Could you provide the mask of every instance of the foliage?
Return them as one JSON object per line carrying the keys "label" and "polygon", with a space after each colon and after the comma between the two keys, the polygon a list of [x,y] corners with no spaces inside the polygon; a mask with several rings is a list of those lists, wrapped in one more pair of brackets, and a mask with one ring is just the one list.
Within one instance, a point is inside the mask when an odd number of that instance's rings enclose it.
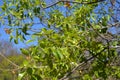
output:
{"label": "foliage", "polygon": [[0,80],[16,80],[18,72],[18,69],[15,67],[17,66],[15,66],[8,61],[9,60],[13,62],[11,63],[14,63],[18,65],[21,65],[23,62],[25,58],[22,54],[19,54],[15,48],[14,48],[12,44],[4,40],[5,41],[0,41],[0,75],[1,79]]}
{"label": "foliage", "polygon": [[[76,79],[80,80],[105,79],[109,79],[110,77],[115,78],[115,79],[120,78],[119,71],[120,71],[116,64],[113,64],[113,62],[116,58],[117,56],[116,49],[114,48],[119,42],[120,41],[115,41],[113,40],[113,36],[107,33],[108,23],[110,19],[113,14],[113,12],[111,8],[107,8],[107,10],[103,8],[107,3],[107,0],[106,2],[94,0],[86,0],[86,2],[81,2],[84,0],[75,0],[72,2],[62,0],[54,3],[49,6],[46,1],[38,0],[13,0],[9,1],[5,0],[2,6],[1,6],[3,14],[1,14],[1,20],[5,22],[2,23],[11,27],[9,28],[10,32],[10,40],[14,40],[14,43],[18,44],[20,38],[21,41],[26,41],[26,36],[30,36],[33,38],[27,41],[30,42],[38,40],[37,41],[37,45],[29,47],[28,49],[21,49],[21,52],[25,55],[26,55],[28,60],[24,61],[20,68],[20,72],[18,75],[18,79],[21,80],[43,80],[41,79],[48,80],[55,80],[60,79],[62,80],[72,78],[78,76]],[[37,28],[37,31],[33,26],[37,24],[41,25]],[[94,10],[100,6],[101,6],[98,11],[98,15]],[[109,2],[108,5],[109,7]]]}

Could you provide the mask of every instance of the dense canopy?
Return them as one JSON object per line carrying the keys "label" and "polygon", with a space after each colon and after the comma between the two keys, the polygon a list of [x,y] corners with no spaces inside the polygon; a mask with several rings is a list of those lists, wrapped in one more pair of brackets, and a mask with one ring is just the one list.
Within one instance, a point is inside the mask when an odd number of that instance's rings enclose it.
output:
{"label": "dense canopy", "polygon": [[63,80],[67,79],[78,80],[94,80],[98,79],[103,80],[103,79],[107,80],[111,79],[113,80],[120,79],[119,55],[118,53],[119,47],[119,35],[113,35],[107,30],[111,27],[116,26],[116,27],[120,25],[119,19],[120,12],[119,8],[120,0],[4,0],[2,6],[0,6],[1,10],[0,16],[0,20],[2,25],[6,25],[9,27],[4,30],[10,37],[10,41],[14,41],[14,43],[19,44],[20,41],[25,42],[28,44],[32,42],[33,43],[37,43],[37,45],[31,45],[30,47],[21,49],[21,53],[25,55],[28,59],[23,62],[23,64],[16,67],[19,80],[59,80],[57,79]]}

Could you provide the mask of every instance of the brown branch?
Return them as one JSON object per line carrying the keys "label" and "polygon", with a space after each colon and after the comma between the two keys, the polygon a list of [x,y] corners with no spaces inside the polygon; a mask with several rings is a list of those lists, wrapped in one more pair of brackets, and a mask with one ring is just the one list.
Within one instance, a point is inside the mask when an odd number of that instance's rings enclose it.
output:
{"label": "brown branch", "polygon": [[18,68],[20,67],[18,65],[14,63],[6,57],[0,52],[0,56],[1,56],[14,66]]}
{"label": "brown branch", "polygon": [[67,78],[76,70],[81,66],[91,60],[95,58],[99,55],[104,51],[106,51],[104,50],[108,48],[105,47],[105,48],[100,51],[100,52],[93,56],[89,58],[83,62],[79,64],[78,63],[78,67],[77,65],[76,67],[71,70],[73,71],[71,71],[67,73],[66,73],[64,77],[58,80],[65,80]]}
{"label": "brown branch", "polygon": [[120,27],[117,25],[120,25],[120,22],[115,22],[117,23],[110,24],[105,27],[109,27],[108,28],[113,26],[118,27]]}
{"label": "brown branch", "polygon": [[110,44],[108,40],[107,39],[107,44],[108,56],[109,58],[110,50]]}
{"label": "brown branch", "polygon": [[66,2],[79,4],[92,4],[105,1],[106,0],[100,0],[96,1],[98,0],[91,2],[86,2],[88,1],[80,2],[67,0],[57,0],[59,1],[55,2],[52,4],[45,7],[41,7],[44,9],[46,9],[58,4],[58,3],[62,2]]}
{"label": "brown branch", "polygon": [[0,71],[6,72],[17,71],[21,69],[21,68],[9,69],[4,69],[0,68]]}

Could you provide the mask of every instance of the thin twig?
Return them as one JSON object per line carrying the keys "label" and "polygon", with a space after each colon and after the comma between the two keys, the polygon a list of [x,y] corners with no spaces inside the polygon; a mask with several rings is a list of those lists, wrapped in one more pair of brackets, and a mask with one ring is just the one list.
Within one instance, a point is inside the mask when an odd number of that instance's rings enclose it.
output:
{"label": "thin twig", "polygon": [[108,52],[108,56],[109,58],[110,50],[110,44],[108,39],[107,41],[107,46]]}
{"label": "thin twig", "polygon": [[106,41],[109,40],[102,35],[98,33],[99,32],[95,30],[97,29],[94,29],[93,25],[88,21],[90,20],[87,20],[88,23],[98,36],[99,36]]}
{"label": "thin twig", "polygon": [[84,1],[84,2],[73,1],[67,0],[57,0],[59,1],[55,2],[52,4],[45,7],[41,7],[44,9],[46,9],[58,4],[58,3],[62,2],[66,2],[79,4],[92,4],[105,1],[106,0],[98,0],[91,2]]}
{"label": "thin twig", "polygon": [[4,69],[0,68],[0,71],[6,72],[17,71],[22,68],[9,69]]}
{"label": "thin twig", "polygon": [[14,63],[6,57],[0,52],[0,56],[1,56],[14,66],[18,68],[20,67],[18,65]]}
{"label": "thin twig", "polygon": [[109,47],[115,49],[120,48],[120,46],[111,46]]}
{"label": "thin twig", "polygon": [[107,25],[106,27],[108,27],[108,28],[113,26],[117,27],[119,27],[115,25],[120,25],[120,22],[115,22],[117,23]]}

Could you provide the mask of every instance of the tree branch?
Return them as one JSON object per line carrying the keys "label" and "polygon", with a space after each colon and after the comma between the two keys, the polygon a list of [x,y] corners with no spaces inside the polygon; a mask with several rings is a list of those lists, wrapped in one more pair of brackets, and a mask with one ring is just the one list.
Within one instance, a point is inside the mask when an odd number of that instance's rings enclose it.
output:
{"label": "tree branch", "polygon": [[18,65],[14,63],[6,57],[0,52],[0,56],[1,56],[14,66],[18,68],[20,67]]}
{"label": "tree branch", "polygon": [[99,36],[106,41],[108,41],[108,39],[103,36],[104,35],[98,34],[100,33],[96,31],[96,28],[95,30],[93,26],[89,21],[88,19],[87,21],[88,23],[98,36]]}
{"label": "tree branch", "polygon": [[77,66],[70,71],[71,72],[66,73],[64,77],[58,80],[65,80],[67,78],[76,70],[81,66],[94,58],[95,58],[99,55],[104,51],[105,51],[106,48],[107,50],[106,46],[105,48],[100,51],[100,52],[93,56],[89,58],[83,62],[79,64],[77,65],[79,66]]}
{"label": "tree branch", "polygon": [[106,0],[98,0],[90,2],[85,1],[83,2],[74,1],[66,0],[57,0],[59,1],[55,2],[52,4],[45,7],[41,7],[44,9],[46,9],[58,4],[58,3],[62,2],[66,2],[79,4],[92,4],[105,1]]}

